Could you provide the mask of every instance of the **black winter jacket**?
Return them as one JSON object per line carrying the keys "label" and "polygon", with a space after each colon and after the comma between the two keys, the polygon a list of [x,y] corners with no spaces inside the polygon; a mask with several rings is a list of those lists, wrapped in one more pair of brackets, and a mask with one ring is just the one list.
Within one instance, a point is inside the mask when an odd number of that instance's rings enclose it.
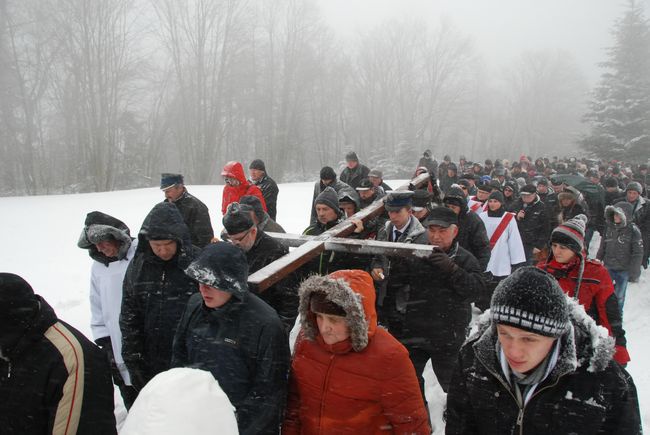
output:
{"label": "black winter jacket", "polygon": [[353,170],[347,167],[342,171],[339,178],[343,182],[355,189],[359,186],[362,179],[367,178],[370,170],[366,165],[358,164]]}
{"label": "black winter jacket", "polygon": [[520,409],[511,386],[503,373],[495,350],[496,330],[487,316],[481,319],[478,330],[462,347],[447,399],[447,413],[446,435],[499,435],[510,434],[545,435],[549,434],[604,435],[630,435],[641,434],[641,427],[636,389],[630,376],[619,364],[611,360],[614,346],[613,340],[603,328],[597,328],[593,321],[576,302],[571,302],[573,328],[562,337],[558,360],[546,379],[541,382],[524,408]]}
{"label": "black winter jacket", "polygon": [[546,246],[550,236],[550,222],[545,205],[539,199],[530,204],[524,204],[522,200],[518,199],[511,210],[516,214],[521,210],[525,210],[525,216],[522,220],[517,219],[518,228],[522,239],[523,244],[525,249],[529,249],[536,248],[542,250]]}
{"label": "black winter jacket", "polygon": [[39,297],[39,306],[36,313],[30,313],[29,328],[16,334],[19,340],[10,344],[4,340],[13,333],[4,329],[0,348],[0,432],[4,434],[31,435],[72,433],[101,435],[117,433],[114,415],[113,386],[109,364],[105,354],[82,334],[70,325],[58,319],[53,309],[44,299]]}
{"label": "black winter jacket", "polygon": [[447,254],[458,267],[454,272],[448,274],[435,267],[428,259],[411,259],[411,273],[409,277],[410,293],[405,316],[404,329],[399,338],[402,343],[409,344],[425,343],[431,345],[443,345],[450,341],[457,341],[459,347],[465,337],[465,331],[471,319],[471,303],[477,295],[485,292],[485,285],[482,276],[483,270],[474,256],[455,242]]}
{"label": "black winter jacket", "polygon": [[[174,334],[179,320],[191,295],[197,292],[198,288],[196,283],[183,272],[198,253],[199,249],[192,246],[189,231],[176,207],[172,203],[164,202],[156,205],[146,218],[138,236],[139,241],[135,256],[127,269],[124,282],[122,306],[120,318],[120,326],[123,336],[122,354],[131,376],[135,388],[140,389],[157,374],[170,368],[171,353]],[[153,253],[148,242],[151,239],[169,239],[177,241],[177,252],[171,260],[163,261]]]}
{"label": "black winter jacket", "polygon": [[[277,311],[288,333],[290,331],[297,317],[298,303],[298,298],[297,289],[299,284],[295,278],[295,274],[291,274],[258,295],[264,301]],[[249,275],[259,270],[280,258],[289,253],[288,248],[284,246],[260,230],[257,234],[256,240],[252,248],[246,253],[246,257],[249,268]]]}
{"label": "black winter jacket", "polygon": [[191,237],[191,242],[196,246],[202,248],[211,242],[214,236],[214,232],[211,224],[208,207],[205,204],[185,190],[179,199],[174,202],[180,212],[184,222],[188,226]]}
{"label": "black winter jacket", "polygon": [[254,184],[259,187],[262,192],[266,205],[267,211],[272,220],[276,220],[277,212],[277,198],[279,191],[277,183],[271,178],[267,175],[266,175],[258,181],[251,181],[251,184]]}
{"label": "black winter jacket", "polygon": [[458,217],[458,233],[455,240],[459,243],[459,245],[471,253],[478,261],[482,271],[485,271],[490,260],[491,252],[489,241],[484,223],[477,213],[469,211],[465,204],[461,209],[460,215]]}
{"label": "black winter jacket", "polygon": [[280,320],[274,310],[256,296],[246,291],[242,294],[235,294],[222,308],[212,309],[206,307],[200,294],[195,294],[190,300],[179,324],[174,343],[172,366],[197,368],[211,372],[236,409],[240,434],[278,434],[286,399],[287,383],[290,356],[288,342]]}

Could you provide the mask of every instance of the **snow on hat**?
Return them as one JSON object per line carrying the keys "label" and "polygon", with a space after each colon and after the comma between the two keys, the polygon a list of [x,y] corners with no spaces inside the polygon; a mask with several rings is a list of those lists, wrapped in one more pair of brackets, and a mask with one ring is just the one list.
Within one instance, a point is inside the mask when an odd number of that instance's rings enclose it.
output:
{"label": "snow on hat", "polygon": [[260,159],[256,159],[252,161],[249,166],[249,169],[253,169],[260,170],[266,172],[265,166],[264,162]]}
{"label": "snow on hat", "polygon": [[234,202],[229,204],[227,210],[222,219],[223,225],[229,235],[238,234],[247,231],[253,227],[254,223],[249,213],[254,209],[247,205],[236,203],[238,202]]}
{"label": "snow on hat", "polygon": [[631,181],[633,182],[628,183],[625,190],[626,192],[629,191],[635,191],[639,193],[640,194],[642,194],[642,187],[640,183],[635,181]]}
{"label": "snow on hat", "polygon": [[402,208],[412,206],[412,198],[414,193],[410,191],[390,191],[385,197],[385,209],[388,211],[398,211]]}
{"label": "snow on hat", "polygon": [[161,174],[160,190],[166,190],[178,184],[183,184],[184,182],[183,176],[180,174],[166,173]]}
{"label": "snow on hat", "polygon": [[324,166],[320,171],[320,179],[323,180],[336,180],[336,174],[334,170],[330,167],[328,166]]}
{"label": "snow on hat", "polygon": [[248,264],[243,250],[230,243],[224,242],[219,242],[207,245],[185,270],[185,274],[199,283],[228,292],[241,299],[244,293],[248,292]]}
{"label": "snow on hat", "polygon": [[314,202],[314,205],[323,204],[335,211],[338,212],[340,211],[339,205],[338,194],[333,188],[328,186],[319,194]]}
{"label": "snow on hat", "polygon": [[569,327],[569,308],[567,297],[553,276],[533,266],[520,268],[498,284],[492,297],[490,310],[492,321],[497,324],[504,324],[545,336],[552,337],[560,337]]}
{"label": "snow on hat", "polygon": [[566,246],[575,252],[580,254],[584,248],[584,241],[587,218],[584,214],[579,214],[556,227],[551,234],[551,242],[559,243]]}
{"label": "snow on hat", "polygon": [[240,205],[246,205],[252,208],[259,222],[262,222],[265,216],[265,212],[261,202],[259,198],[253,195],[243,195],[239,200]]}
{"label": "snow on hat", "polygon": [[526,195],[535,194],[537,190],[535,186],[532,184],[525,184],[520,190],[520,195]]}
{"label": "snow on hat", "polygon": [[419,211],[425,208],[430,204],[433,194],[424,189],[418,189],[414,191],[412,199],[412,211]]}
{"label": "snow on hat", "polygon": [[443,199],[443,204],[449,204],[457,206],[462,208],[467,202],[466,197],[463,191],[459,187],[452,186],[448,190]]}
{"label": "snow on hat", "polygon": [[363,178],[359,183],[359,184],[356,188],[357,191],[366,191],[372,189],[374,186],[371,181],[367,178]]}
{"label": "snow on hat", "polygon": [[351,151],[346,154],[345,159],[347,161],[354,161],[358,162],[358,157],[356,153],[357,152]]}
{"label": "snow on hat", "polygon": [[369,171],[368,176],[369,177],[383,178],[383,173],[380,169],[376,168],[374,168]]}

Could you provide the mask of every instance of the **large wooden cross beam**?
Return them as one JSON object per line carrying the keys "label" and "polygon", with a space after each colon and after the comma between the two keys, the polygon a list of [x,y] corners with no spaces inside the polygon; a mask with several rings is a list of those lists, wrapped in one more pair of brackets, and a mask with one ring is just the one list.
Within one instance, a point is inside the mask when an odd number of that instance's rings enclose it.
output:
{"label": "large wooden cross beam", "polygon": [[[382,197],[371,204],[319,236],[306,236],[290,234],[268,233],[275,239],[288,246],[295,247],[290,253],[273,262],[249,276],[248,283],[260,293],[289,274],[319,255],[325,250],[373,255],[402,256],[428,256],[432,251],[434,246],[368,240],[346,239],[353,232],[356,227],[352,220],[357,218],[364,223],[384,212],[384,201]],[[395,190],[409,190],[414,187],[418,187],[429,181],[429,173],[423,173]]]}

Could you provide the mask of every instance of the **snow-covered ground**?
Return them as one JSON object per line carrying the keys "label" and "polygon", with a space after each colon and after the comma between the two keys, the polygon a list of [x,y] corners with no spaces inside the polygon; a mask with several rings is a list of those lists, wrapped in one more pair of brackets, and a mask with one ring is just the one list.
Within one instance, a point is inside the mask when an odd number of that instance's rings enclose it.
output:
{"label": "snow-covered ground", "polygon": [[[90,337],[90,313],[88,297],[88,286],[91,261],[85,250],[77,248],[76,244],[87,213],[96,209],[122,219],[130,228],[133,236],[137,233],[145,216],[154,205],[163,199],[162,193],[156,188],[125,191],[88,194],[0,198],[0,226],[2,246],[0,253],[0,271],[16,273],[24,277],[54,308],[59,316]],[[645,271],[638,284],[629,284],[625,309],[624,326],[627,332],[628,346],[632,359],[628,369],[635,381],[638,390],[644,429],[650,430],[650,348],[642,343],[648,343],[646,334],[650,327],[650,273]],[[288,232],[301,232],[308,224],[309,209],[313,190],[313,183],[294,183],[280,185],[278,221]],[[221,232],[221,186],[188,186],[188,190],[208,205],[216,235]],[[444,395],[435,381],[433,374],[429,369],[426,377],[428,382],[427,393],[435,434],[444,434],[441,413]],[[388,182],[393,186],[401,185],[400,181]]]}

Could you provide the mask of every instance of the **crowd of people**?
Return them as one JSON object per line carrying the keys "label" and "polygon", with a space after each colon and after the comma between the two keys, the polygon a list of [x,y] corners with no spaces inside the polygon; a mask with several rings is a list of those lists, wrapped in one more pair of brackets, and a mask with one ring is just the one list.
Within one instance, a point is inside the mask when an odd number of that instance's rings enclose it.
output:
{"label": "crowd of people", "polygon": [[[626,434],[642,433],[634,381],[624,369],[631,357],[627,349],[623,319],[626,285],[639,279],[642,268],[647,268],[650,237],[647,166],[589,160],[520,157],[519,161],[452,162],[448,155],[439,164],[428,149],[414,167],[414,176],[426,182],[393,191],[383,180],[383,170],[362,165],[355,151],[345,155],[346,166],[338,178],[333,167],[323,166],[316,182],[304,237],[319,236],[349,218],[355,229],[348,237],[378,246],[373,255],[326,250],[262,292],[248,285],[248,276],[285,256],[290,250],[270,234],[285,231],[276,221],[279,188],[260,159],[250,162],[248,179],[240,162],[228,162],[223,168],[222,233],[215,237],[207,206],[187,191],[182,174],[162,173],[160,186],[165,199],[150,210],[135,238],[121,220],[96,210],[87,214],[77,245],[91,255],[91,327],[94,343],[56,316],[52,308],[19,275],[0,273],[0,428],[8,433],[116,433],[112,387],[116,385],[128,410],[158,375],[183,366],[210,372],[234,408],[239,434],[313,433],[428,433],[432,431],[424,388],[424,370],[429,359],[440,387],[447,393],[446,432],[452,434],[545,433]],[[430,255],[394,255],[384,248],[388,242],[413,250],[422,245],[430,245]],[[361,209],[381,202],[384,211],[371,218],[359,218]],[[291,353],[289,339],[294,326],[300,330]],[[480,315],[471,332],[472,316]]]}

